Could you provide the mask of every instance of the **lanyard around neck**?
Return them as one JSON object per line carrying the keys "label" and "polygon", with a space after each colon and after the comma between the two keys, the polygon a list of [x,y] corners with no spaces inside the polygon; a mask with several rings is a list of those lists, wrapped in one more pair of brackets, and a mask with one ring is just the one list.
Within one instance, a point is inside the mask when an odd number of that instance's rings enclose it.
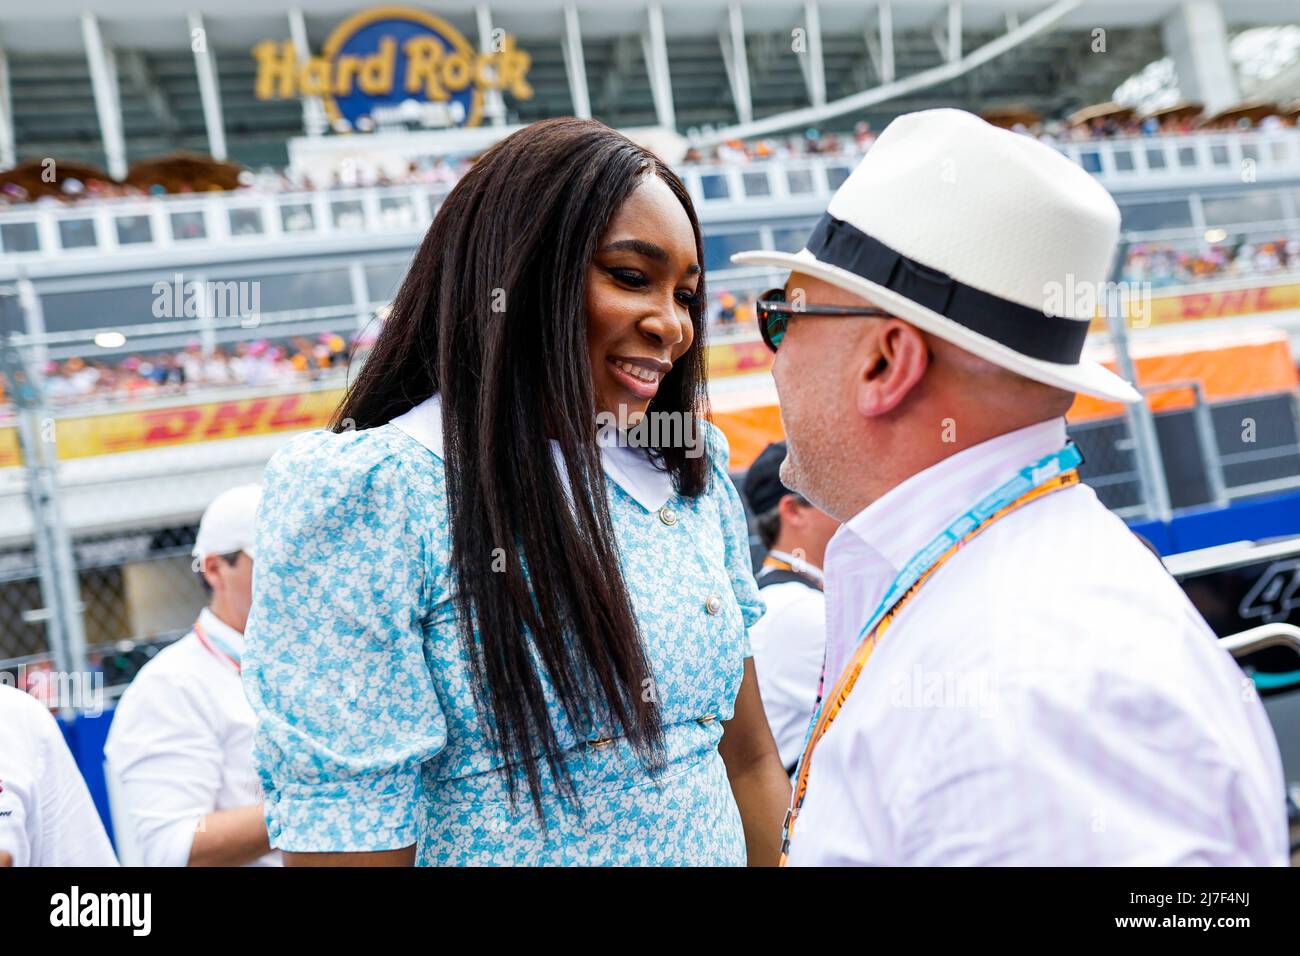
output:
{"label": "lanyard around neck", "polygon": [[1025,467],[958,517],[910,559],[891,584],[884,597],[859,633],[854,652],[829,695],[823,695],[825,675],[824,670],[814,713],[810,722],[792,796],[783,827],[781,863],[786,863],[793,824],[805,796],[812,753],[842,708],[880,637],[895,617],[939,567],[948,560],[963,546],[997,521],[1032,501],[1058,490],[1079,483],[1078,467],[1084,460],[1076,445],[1069,443],[1061,450]]}
{"label": "lanyard around neck", "polygon": [[193,629],[196,636],[206,650],[219,660],[224,661],[234,668],[237,673],[242,673],[241,656],[238,651],[214,636],[206,633],[202,627],[200,622],[196,620]]}

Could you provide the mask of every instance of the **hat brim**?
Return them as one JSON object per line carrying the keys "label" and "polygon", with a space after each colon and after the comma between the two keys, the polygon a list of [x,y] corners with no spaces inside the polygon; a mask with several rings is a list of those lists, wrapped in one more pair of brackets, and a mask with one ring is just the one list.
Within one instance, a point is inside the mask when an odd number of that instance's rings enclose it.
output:
{"label": "hat brim", "polygon": [[739,265],[767,266],[801,272],[862,297],[921,328],[999,366],[1031,379],[1066,390],[1120,403],[1137,403],[1143,400],[1141,394],[1125,380],[1097,362],[1082,357],[1077,365],[1055,363],[1029,357],[976,332],[887,288],[844,269],[819,261],[806,250],[791,254],[757,249],[731,255],[731,261]]}

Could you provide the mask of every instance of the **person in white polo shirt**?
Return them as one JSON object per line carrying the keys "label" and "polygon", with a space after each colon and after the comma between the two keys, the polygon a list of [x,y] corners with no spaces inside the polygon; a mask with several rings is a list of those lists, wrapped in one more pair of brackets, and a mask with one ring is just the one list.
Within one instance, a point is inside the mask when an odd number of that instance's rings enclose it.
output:
{"label": "person in white polo shirt", "polygon": [[845,523],[828,545],[825,564],[827,639],[824,693],[799,767],[782,843],[788,864],[1286,865],[1285,793],[1277,744],[1254,689],[1162,564],[1078,478],[1082,456],[1067,437],[1064,417],[1078,392],[1121,403],[1142,401],[1137,390],[1083,353],[1116,251],[1120,217],[1115,202],[1095,179],[1052,148],[954,109],[902,115],[891,123],[835,195],[800,253],[740,252],[733,262],[790,269],[787,285],[758,301],[759,330],[771,348],[788,449],[780,474],[785,484]]}
{"label": "person in white polo shirt", "polygon": [[117,861],[83,778],[69,750],[53,715],[40,701],[13,687],[0,684],[0,866],[117,866]]}
{"label": "person in white polo shirt", "polygon": [[840,523],[785,486],[779,478],[779,468],[786,455],[785,441],[768,445],[746,471],[743,494],[755,519],[755,527],[767,551],[756,579],[767,610],[749,632],[763,708],[787,773],[793,776],[816,701],[825,648],[825,608],[821,569],[827,544]]}
{"label": "person in white polo shirt", "polygon": [[188,635],[162,651],[142,668],[118,704],[105,749],[108,772],[115,776],[143,863],[149,866],[201,866],[280,865],[280,854],[270,849],[252,753],[255,718],[240,681],[244,631],[251,603],[255,516],[260,498],[259,485],[245,485],[226,491],[213,500],[202,517],[194,547],[195,567],[213,596]]}

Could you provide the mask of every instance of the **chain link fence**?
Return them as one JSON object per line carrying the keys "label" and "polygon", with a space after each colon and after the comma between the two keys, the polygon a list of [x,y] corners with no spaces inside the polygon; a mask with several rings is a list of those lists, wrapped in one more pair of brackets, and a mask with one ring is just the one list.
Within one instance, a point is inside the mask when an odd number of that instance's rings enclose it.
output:
{"label": "chain link fence", "polygon": [[[33,335],[16,332],[12,322],[0,335],[0,512],[0,679],[36,691],[43,674],[101,673],[111,699],[157,651],[187,632],[209,597],[190,557],[199,518],[209,502],[227,488],[260,480],[267,459],[294,434],[324,424],[342,397],[349,363],[363,354],[381,303],[259,313],[252,322],[238,315],[220,320],[204,317]],[[0,296],[0,314],[11,316],[17,296]]]}

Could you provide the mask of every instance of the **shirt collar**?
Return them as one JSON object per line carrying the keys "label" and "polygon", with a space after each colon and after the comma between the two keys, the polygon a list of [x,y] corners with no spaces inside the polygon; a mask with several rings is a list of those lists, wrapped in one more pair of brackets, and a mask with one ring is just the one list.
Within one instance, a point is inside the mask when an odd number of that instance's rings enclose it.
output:
{"label": "shirt collar", "polygon": [[1067,440],[1064,418],[1054,418],[989,439],[940,461],[902,482],[844,524],[834,535],[828,547],[826,564],[830,566],[833,555],[856,543],[865,544],[897,572],[951,522],[963,508],[970,507],[1021,468],[1061,449]]}
{"label": "shirt collar", "polygon": [[[609,478],[648,511],[658,511],[675,493],[671,475],[654,464],[642,450],[627,446],[601,446],[601,457],[603,469]],[[436,394],[391,421],[393,425],[427,448],[440,459],[444,458],[441,402],[440,394]],[[549,444],[557,462],[562,480],[567,480],[567,473],[560,461],[560,444],[552,440]]]}
{"label": "shirt collar", "polygon": [[242,657],[244,650],[245,639],[243,634],[224,622],[213,613],[210,608],[205,607],[199,614],[199,624],[204,633],[214,638],[233,651],[237,657]]}

